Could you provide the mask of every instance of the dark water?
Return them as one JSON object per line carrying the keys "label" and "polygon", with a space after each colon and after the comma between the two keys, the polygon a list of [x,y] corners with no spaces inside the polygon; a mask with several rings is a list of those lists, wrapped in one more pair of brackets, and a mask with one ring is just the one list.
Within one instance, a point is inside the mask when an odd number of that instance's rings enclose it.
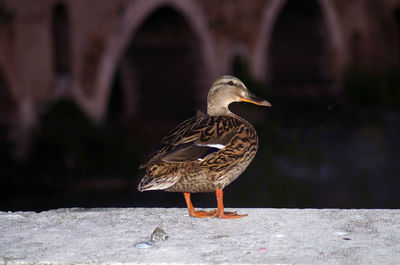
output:
{"label": "dark water", "polygon": [[[375,208],[399,208],[400,168],[400,113],[395,111],[348,109],[331,104],[320,107],[311,107],[298,103],[298,107],[289,110],[276,106],[270,110],[233,106],[234,111],[240,112],[254,124],[259,135],[260,145],[256,158],[245,172],[233,183],[225,189],[225,207],[260,207]],[[142,173],[137,169],[152,145],[159,141],[151,138],[150,144],[135,138],[131,128],[107,129],[92,125],[86,121],[76,122],[78,114],[74,122],[63,119],[63,126],[79,128],[78,132],[58,125],[48,116],[43,122],[53,124],[49,128],[43,125],[40,133],[35,134],[32,154],[25,162],[14,161],[6,152],[2,152],[2,185],[0,191],[0,210],[6,211],[27,210],[39,211],[65,207],[185,207],[182,194],[157,191],[139,193],[136,188]],[[215,194],[194,194],[193,205],[200,207],[216,207]],[[4,139],[0,147],[6,151],[12,146]]]}

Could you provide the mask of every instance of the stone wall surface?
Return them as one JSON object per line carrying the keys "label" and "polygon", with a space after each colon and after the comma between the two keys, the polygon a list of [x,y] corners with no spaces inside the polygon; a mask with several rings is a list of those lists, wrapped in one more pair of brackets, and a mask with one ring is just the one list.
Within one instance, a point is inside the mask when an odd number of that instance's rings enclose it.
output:
{"label": "stone wall surface", "polygon": [[53,210],[39,213],[31,212],[0,212],[0,264],[97,264],[182,263],[257,263],[270,264],[274,263],[287,264],[396,264],[400,259],[400,210],[383,210],[377,209],[363,210],[315,209],[234,209],[241,213],[248,213],[247,217],[234,220],[206,219],[189,218],[186,209],[178,208],[117,208],[91,209],[73,208]]}

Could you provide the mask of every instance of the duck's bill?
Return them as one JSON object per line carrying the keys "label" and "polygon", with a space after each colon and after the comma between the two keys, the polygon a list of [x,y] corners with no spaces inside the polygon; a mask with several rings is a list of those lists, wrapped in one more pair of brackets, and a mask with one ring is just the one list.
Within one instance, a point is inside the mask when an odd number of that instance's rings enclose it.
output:
{"label": "duck's bill", "polygon": [[240,98],[240,101],[245,102],[247,102],[262,106],[271,107],[272,105],[267,101],[263,99],[253,95],[251,95],[251,96],[247,98],[243,97]]}

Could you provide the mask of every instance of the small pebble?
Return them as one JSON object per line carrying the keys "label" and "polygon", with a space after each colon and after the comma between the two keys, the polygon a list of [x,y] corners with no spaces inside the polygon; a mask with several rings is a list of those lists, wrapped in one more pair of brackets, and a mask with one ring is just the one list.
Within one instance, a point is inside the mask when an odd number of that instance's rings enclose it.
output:
{"label": "small pebble", "polygon": [[144,242],[140,242],[136,244],[135,245],[136,248],[142,249],[149,248],[153,247],[153,244],[149,242],[145,241]]}
{"label": "small pebble", "polygon": [[166,234],[164,230],[159,227],[157,227],[153,232],[151,236],[151,240],[152,242],[163,241],[168,239],[168,235]]}

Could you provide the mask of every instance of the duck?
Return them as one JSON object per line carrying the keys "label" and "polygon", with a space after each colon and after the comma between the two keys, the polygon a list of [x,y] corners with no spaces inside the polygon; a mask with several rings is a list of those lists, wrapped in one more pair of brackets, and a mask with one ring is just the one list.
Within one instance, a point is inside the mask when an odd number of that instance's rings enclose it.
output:
{"label": "duck", "polygon": [[[236,77],[228,75],[223,75],[214,82],[209,90],[207,98],[207,113],[198,112],[195,116],[184,121],[166,135],[157,146],[153,149],[139,168],[145,171],[144,176],[139,183],[138,188],[139,192],[154,190],[162,190],[168,192],[178,192],[183,193],[190,217],[212,217],[224,219],[232,219],[247,216],[247,214],[238,214],[234,212],[224,212],[223,189],[241,175],[255,157],[258,147],[258,139],[256,131],[252,125],[243,118],[230,111],[229,106],[232,102],[245,102],[267,107],[272,107],[269,102],[256,96]],[[191,193],[216,192],[217,209],[213,211],[205,211],[195,210],[190,198]]]}

